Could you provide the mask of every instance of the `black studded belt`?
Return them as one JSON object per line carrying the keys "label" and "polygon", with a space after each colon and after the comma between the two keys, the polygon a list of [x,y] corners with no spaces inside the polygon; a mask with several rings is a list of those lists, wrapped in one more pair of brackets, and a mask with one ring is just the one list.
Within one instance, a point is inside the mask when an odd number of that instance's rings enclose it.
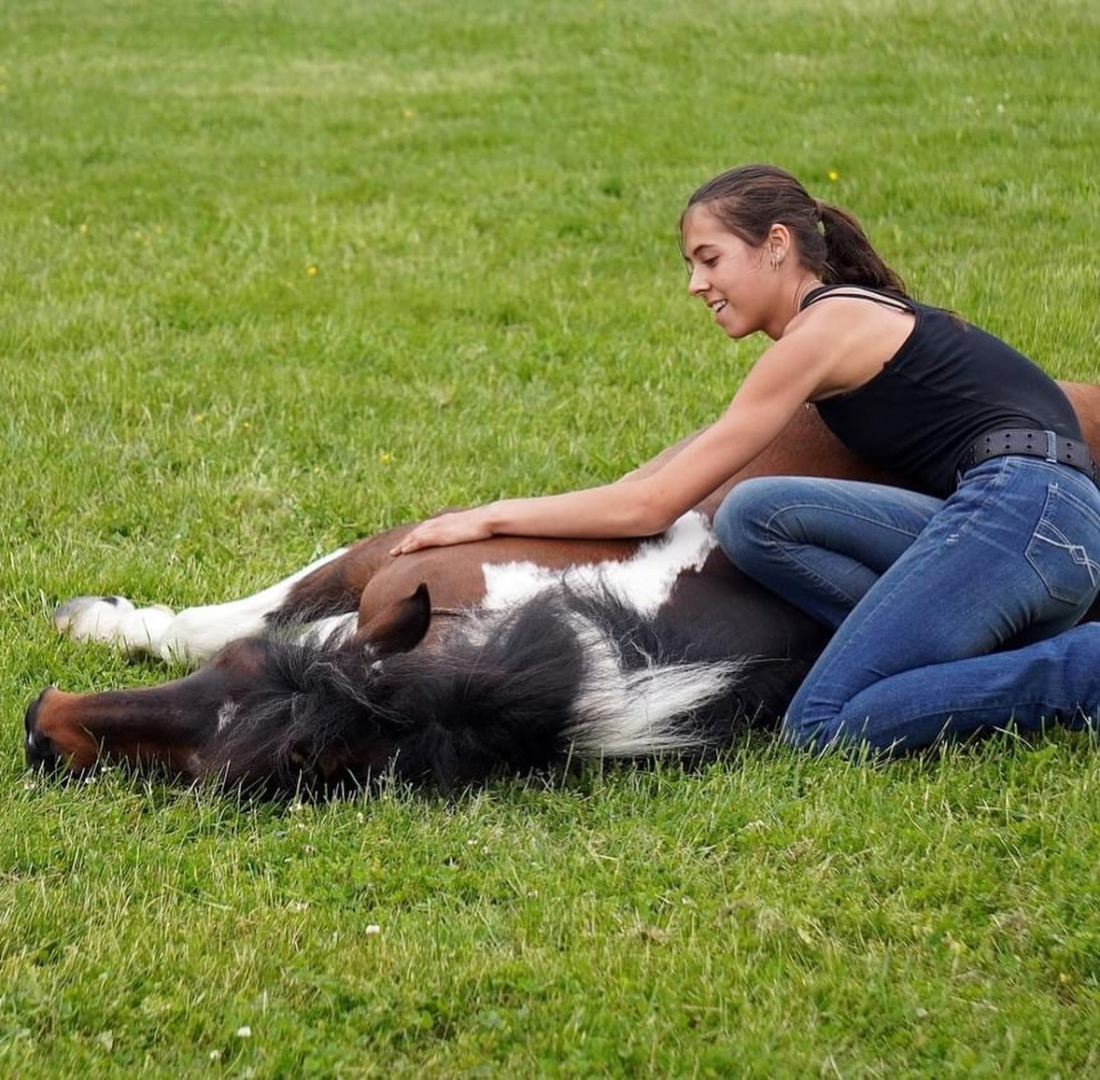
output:
{"label": "black studded belt", "polygon": [[976,465],[992,458],[1008,455],[1019,455],[1037,457],[1070,466],[1097,480],[1097,469],[1091,459],[1088,445],[1082,441],[1062,437],[1051,431],[1017,428],[1008,428],[991,431],[980,437],[962,456],[959,463],[960,475]]}

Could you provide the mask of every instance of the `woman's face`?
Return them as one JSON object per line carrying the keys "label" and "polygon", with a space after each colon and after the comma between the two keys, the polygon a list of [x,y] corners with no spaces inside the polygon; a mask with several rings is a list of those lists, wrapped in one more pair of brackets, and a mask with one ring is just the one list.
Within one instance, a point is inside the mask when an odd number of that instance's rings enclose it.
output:
{"label": "woman's face", "polygon": [[776,275],[771,264],[767,246],[753,247],[727,229],[703,203],[689,208],[683,220],[682,240],[684,255],[690,273],[689,292],[703,301],[713,313],[715,322],[730,338],[738,339],[768,327],[775,300]]}

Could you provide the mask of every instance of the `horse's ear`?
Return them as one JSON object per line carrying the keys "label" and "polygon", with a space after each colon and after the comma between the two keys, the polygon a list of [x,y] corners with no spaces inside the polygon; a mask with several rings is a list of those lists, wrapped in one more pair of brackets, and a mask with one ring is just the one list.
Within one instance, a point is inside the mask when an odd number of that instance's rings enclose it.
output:
{"label": "horse's ear", "polygon": [[390,604],[369,620],[361,630],[358,636],[375,646],[380,654],[385,655],[410,651],[422,641],[428,630],[431,620],[431,602],[427,584],[420,584],[412,595]]}

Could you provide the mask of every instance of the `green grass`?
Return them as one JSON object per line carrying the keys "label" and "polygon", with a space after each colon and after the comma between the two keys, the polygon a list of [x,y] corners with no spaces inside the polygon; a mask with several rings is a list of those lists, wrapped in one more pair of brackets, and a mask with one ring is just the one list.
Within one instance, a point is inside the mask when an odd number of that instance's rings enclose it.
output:
{"label": "green grass", "polygon": [[1085,0],[719,4],[688,0],[408,3],[29,0],[0,8],[0,812],[0,1063],[5,1075],[431,1075],[1071,1076],[1100,1073],[1100,758],[1086,740],[1062,737],[874,768],[811,760],[761,740],[707,770],[595,771],[553,784],[502,782],[452,805],[394,790],[378,800],[296,807],[259,806],[107,773],[92,784],[60,786],[23,771],[20,724],[24,704],[49,682],[75,691],[159,681],[166,670],[54,637],[48,615],[58,600],[94,589],[178,606],[244,595],[348,540],[450,504],[566,488],[615,476],[717,414],[762,343],[729,344],[686,296],[674,225],[689,191],[721,168],[752,159],[792,168],[819,196],[852,208],[917,293],[999,331],[1061,377],[1097,380],[1098,11]]}

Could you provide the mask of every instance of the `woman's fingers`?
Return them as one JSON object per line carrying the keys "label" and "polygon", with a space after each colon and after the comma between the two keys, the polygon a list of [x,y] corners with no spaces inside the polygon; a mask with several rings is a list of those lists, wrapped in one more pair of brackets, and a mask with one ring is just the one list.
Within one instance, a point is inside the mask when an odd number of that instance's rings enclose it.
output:
{"label": "woman's fingers", "polygon": [[477,510],[458,513],[445,514],[418,525],[391,550],[392,555],[397,556],[410,553],[430,547],[447,546],[488,538],[490,534]]}

